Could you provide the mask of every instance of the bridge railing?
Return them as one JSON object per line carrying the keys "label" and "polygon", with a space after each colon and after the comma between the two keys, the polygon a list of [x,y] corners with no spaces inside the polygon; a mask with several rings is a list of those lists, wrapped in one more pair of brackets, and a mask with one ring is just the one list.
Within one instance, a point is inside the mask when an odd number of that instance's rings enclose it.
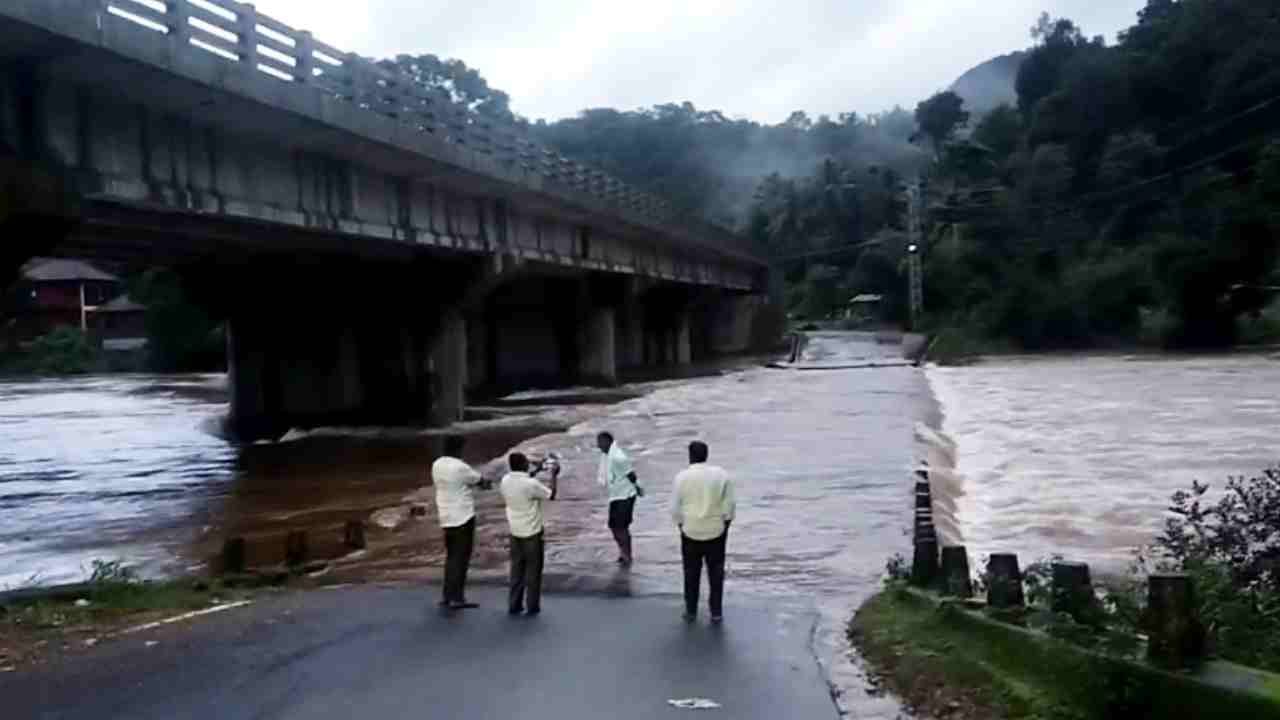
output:
{"label": "bridge railing", "polygon": [[731,254],[752,255],[741,239],[725,228],[675,210],[668,202],[584,165],[534,141],[523,128],[513,123],[484,117],[453,98],[446,89],[426,86],[398,67],[380,64],[316,40],[311,34],[257,12],[253,5],[230,0],[86,0],[107,21],[121,21],[140,25],[167,37],[176,53],[207,52],[285,82],[314,87],[318,91],[395,120],[415,130],[480,153],[616,207],[638,215],[652,223],[682,228],[697,237],[699,243]]}

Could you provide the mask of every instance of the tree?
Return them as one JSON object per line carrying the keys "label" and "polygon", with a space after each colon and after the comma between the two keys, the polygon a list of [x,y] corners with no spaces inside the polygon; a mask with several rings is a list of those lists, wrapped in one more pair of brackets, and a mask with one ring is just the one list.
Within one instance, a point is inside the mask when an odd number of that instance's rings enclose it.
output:
{"label": "tree", "polygon": [[969,119],[969,113],[964,110],[964,100],[953,91],[945,91],[937,94],[917,105],[915,117],[922,133],[929,138],[934,148],[935,156],[940,154],[944,145],[952,139],[957,129],[966,125]]}
{"label": "tree", "polygon": [[152,368],[162,372],[202,370],[220,367],[225,358],[225,347],[221,328],[205,310],[191,300],[179,274],[166,268],[157,267],[147,270],[131,281],[129,293],[132,298],[146,306],[144,321],[148,339],[148,350]]}
{"label": "tree", "polygon": [[1018,106],[1024,117],[1029,119],[1040,101],[1054,91],[1058,87],[1062,70],[1074,55],[1076,51],[1087,44],[1082,32],[1072,21],[1065,19],[1054,20],[1045,12],[1031,31],[1031,36],[1038,41],[1037,46],[1031,50],[1019,69],[1015,84],[1018,96]]}
{"label": "tree", "polygon": [[1021,118],[1014,108],[1006,104],[1002,104],[993,109],[980,120],[974,130],[973,139],[991,150],[997,163],[1002,165],[1015,151],[1021,138],[1022,130]]}
{"label": "tree", "polygon": [[401,54],[394,59],[383,60],[379,63],[382,67],[407,73],[416,82],[426,88],[442,90],[455,102],[464,106],[483,117],[514,123],[517,119],[510,109],[508,95],[504,92],[490,87],[485,78],[476,70],[468,67],[462,60],[454,59],[443,60],[432,54],[414,56]]}

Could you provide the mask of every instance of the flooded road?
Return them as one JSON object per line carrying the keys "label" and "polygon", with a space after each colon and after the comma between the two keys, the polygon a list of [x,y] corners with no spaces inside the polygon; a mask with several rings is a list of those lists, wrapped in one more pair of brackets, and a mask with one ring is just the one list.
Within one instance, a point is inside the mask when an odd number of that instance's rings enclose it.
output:
{"label": "flooded road", "polygon": [[[163,377],[131,376],[0,383],[0,585],[63,582],[82,578],[91,560],[123,558],[156,575],[203,567],[227,536],[247,536],[253,562],[278,562],[279,539],[291,529],[311,529],[315,555],[337,555],[342,522],[357,517],[384,521],[372,527],[370,568],[418,569],[435,564],[439,550],[430,490],[422,489],[439,437],[413,431],[306,434],[278,444],[236,447],[215,436],[216,418],[226,411],[224,376]],[[617,403],[618,393],[604,394],[601,405],[551,396],[521,396],[485,419],[468,424],[470,461],[500,458],[515,444],[533,453],[558,452],[564,459],[563,498],[549,514],[551,567],[563,575],[611,575],[614,552],[605,523],[605,505],[595,482],[594,432],[608,427],[632,455],[648,494],[637,510],[637,564],[627,581],[633,590],[678,591],[678,545],[666,508],[670,479],[686,462],[685,445],[696,437],[709,442],[713,458],[740,476],[743,513],[734,530],[732,576],[744,589],[756,594],[840,593],[873,580],[888,550],[902,542],[904,479],[913,461],[912,426],[929,402],[922,374],[909,368],[806,373],[753,367],[739,372],[623,388],[641,396]],[[504,522],[496,493],[481,500],[478,565],[497,567],[505,561]],[[833,337],[814,339],[810,352],[825,359],[893,357],[897,348]],[[413,503],[428,506],[426,521],[407,517]],[[499,475],[501,463],[493,462],[487,472]]]}
{"label": "flooded road", "polygon": [[1093,563],[1108,572],[1123,572],[1132,561],[1132,549],[1149,542],[1160,531],[1170,494],[1198,480],[1221,488],[1229,475],[1254,475],[1280,461],[1280,360],[1260,355],[1226,355],[1205,357],[1083,357],[991,359],[970,367],[928,369],[928,377],[944,413],[942,428],[955,445],[956,476],[951,484],[961,533],[975,557],[995,551],[1017,552],[1028,561],[1057,554]]}
{"label": "flooded road", "polygon": [[[814,651],[860,717],[894,717],[894,701],[864,697],[857,667],[843,659],[841,628],[850,611],[876,588],[887,556],[906,550],[912,469],[927,458],[936,471],[941,529],[968,544],[976,560],[990,551],[1012,550],[1031,560],[1057,552],[1121,571],[1131,551],[1157,533],[1168,494],[1196,479],[1220,484],[1227,475],[1256,472],[1280,459],[1280,361],[1259,356],[1164,359],[1112,357],[994,359],[972,367],[919,369],[896,366],[900,349],[864,335],[814,334],[805,350],[805,362],[833,369],[805,371],[752,366],[703,377],[632,384],[613,391],[530,392],[470,411],[468,459],[496,479],[509,449],[562,455],[561,498],[548,510],[548,587],[672,595],[680,590],[679,543],[667,512],[671,478],[685,464],[688,441],[708,441],[713,461],[737,474],[740,509],[730,540],[728,595],[766,602],[781,612],[819,612]],[[438,432],[412,429],[296,432],[280,443],[237,447],[216,436],[217,420],[226,410],[225,376],[116,377],[0,383],[0,587],[79,580],[93,559],[123,559],[155,575],[206,569],[226,537],[246,537],[252,564],[279,563],[288,530],[308,529],[313,553],[356,578],[425,580],[437,577],[443,554],[426,472],[442,440]],[[636,509],[636,563],[629,573],[616,569],[602,491],[595,485],[595,433],[610,429],[632,456],[647,494]],[[496,492],[479,500],[476,574],[500,579],[506,564],[505,520]],[[354,518],[369,522],[369,550],[349,556],[341,546],[342,524]]]}
{"label": "flooded road", "polygon": [[[483,418],[467,424],[471,462],[500,458],[514,445],[535,454],[556,451],[564,458],[560,498],[548,512],[548,586],[561,588],[610,589],[636,594],[680,592],[679,544],[667,507],[672,476],[687,463],[687,442],[700,438],[711,445],[712,461],[728,467],[739,479],[739,516],[730,539],[729,594],[823,612],[827,660],[838,660],[842,623],[856,604],[875,589],[887,555],[905,549],[911,469],[917,459],[912,427],[933,407],[922,372],[908,367],[805,372],[751,367],[736,372],[623,387],[633,398],[620,401],[617,392],[592,397],[532,394],[476,413]],[[155,575],[204,568],[227,536],[247,537],[251,563],[278,563],[288,530],[309,529],[314,555],[337,557],[344,520],[370,519],[370,549],[351,564],[363,578],[429,578],[438,574],[442,555],[430,488],[422,487],[440,438],[415,431],[296,434],[280,444],[236,447],[211,434],[225,408],[225,377],[156,378],[141,376],[1,384],[0,394],[0,584],[19,585],[36,576],[43,583],[77,580],[93,558],[124,559]],[[635,511],[636,564],[628,574],[616,569],[602,490],[595,485],[595,432],[608,428],[631,454],[647,494]],[[506,560],[505,522],[496,492],[480,499],[476,562],[480,574],[503,572]],[[897,359],[897,345],[878,345],[869,337],[817,336],[807,354],[825,363],[861,363]],[[411,517],[413,505],[426,506],[424,519]],[[485,472],[497,477],[501,462],[492,462]]]}

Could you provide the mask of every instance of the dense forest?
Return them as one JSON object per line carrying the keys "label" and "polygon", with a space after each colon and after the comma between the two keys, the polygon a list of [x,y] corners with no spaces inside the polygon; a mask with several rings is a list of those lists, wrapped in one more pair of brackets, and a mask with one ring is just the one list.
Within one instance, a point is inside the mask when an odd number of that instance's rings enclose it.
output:
{"label": "dense forest", "polygon": [[[1276,336],[1278,318],[1272,299],[1280,229],[1280,145],[1274,139],[1280,126],[1280,5],[1245,0],[1152,0],[1114,46],[1087,35],[1070,20],[1043,17],[1032,32],[1036,42],[1023,61],[1016,79],[1017,107],[999,107],[978,120],[966,138],[945,143],[929,173],[932,208],[926,263],[926,304],[937,322],[965,328],[978,337],[1006,339],[1023,348],[1081,347],[1144,341],[1172,347],[1218,347]],[[921,105],[919,118],[954,133],[964,125],[963,113],[936,106]]]}
{"label": "dense forest", "polygon": [[[568,120],[524,124],[544,142],[714,220],[738,227],[778,262],[787,280],[787,308],[797,317],[824,317],[840,312],[849,297],[862,292],[883,295],[882,320],[905,321],[905,222],[901,188],[904,180],[923,179],[927,188],[924,243],[926,322],[934,328],[956,328],[966,337],[1036,349],[1148,344],[1192,348],[1280,338],[1280,308],[1275,305],[1280,196],[1280,57],[1280,5],[1249,0],[1150,0],[1132,25],[1111,45],[1068,20],[1043,16],[1031,31],[1033,45],[962,74],[952,89],[922,101],[913,114],[899,108],[882,114],[811,118],[800,110],[778,125],[764,125],[682,103],[637,110],[589,109]],[[506,96],[461,62],[427,57],[396,60],[485,114],[515,121]]]}
{"label": "dense forest", "polygon": [[[885,320],[905,320],[903,180],[920,176],[928,185],[925,248],[926,310],[931,326],[959,328],[972,337],[1036,349],[1153,343],[1173,347],[1218,347],[1280,335],[1280,314],[1273,303],[1280,223],[1280,145],[1273,140],[1280,125],[1280,6],[1248,0],[1152,0],[1113,45],[1066,20],[1042,17],[1032,30],[1033,46],[964,77],[954,89],[923,101],[913,115],[899,109],[879,115],[811,118],[797,111],[784,123],[770,127],[675,103],[632,112],[593,108],[571,119],[531,127],[545,142],[750,234],[785,269],[789,310],[797,316],[829,316],[856,293],[883,294]],[[999,88],[974,97],[973,86],[1017,68],[1008,104],[989,107]]]}

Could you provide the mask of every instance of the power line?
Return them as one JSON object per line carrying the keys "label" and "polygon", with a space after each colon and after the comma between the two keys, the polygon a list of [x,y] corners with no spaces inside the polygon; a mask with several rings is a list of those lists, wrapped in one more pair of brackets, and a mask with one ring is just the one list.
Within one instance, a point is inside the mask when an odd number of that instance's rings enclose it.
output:
{"label": "power line", "polygon": [[[1277,131],[1276,127],[1266,132],[1238,143],[1229,148],[1178,168],[1118,189],[1098,191],[1076,199],[1071,203],[1076,207],[1064,211],[1079,210],[1096,202],[1105,202],[1137,190],[1142,190],[1218,161],[1250,146],[1268,141]],[[1183,138],[1166,153],[1174,156],[1177,151],[1189,145],[1195,140],[1209,136],[1241,118],[1280,106],[1280,95],[1262,101],[1245,110],[1185,134]],[[998,209],[997,205],[973,205],[969,206],[946,206],[946,210],[957,211]],[[1031,210],[1062,208],[1061,204],[1044,203],[1025,208]],[[1257,159],[1251,161],[1247,167],[1252,167]]]}
{"label": "power line", "polygon": [[[1025,210],[1060,210],[1049,217],[1054,217],[1068,212],[1079,211],[1093,205],[1113,201],[1122,196],[1151,187],[1211,164],[1253,145],[1264,144],[1270,137],[1255,137],[1237,144],[1228,149],[1181,167],[1118,189],[1098,191],[1073,200],[1068,208],[1060,203],[1045,203],[1027,206]],[[962,206],[943,206],[944,210],[951,212],[963,212],[975,210],[999,210],[1000,206],[993,204]],[[1255,157],[1245,167],[1253,167],[1259,161]]]}
{"label": "power line", "polygon": [[878,240],[870,240],[823,250],[775,258],[772,259],[773,262],[787,262],[789,261],[838,254],[860,248],[882,245],[884,241]]}

